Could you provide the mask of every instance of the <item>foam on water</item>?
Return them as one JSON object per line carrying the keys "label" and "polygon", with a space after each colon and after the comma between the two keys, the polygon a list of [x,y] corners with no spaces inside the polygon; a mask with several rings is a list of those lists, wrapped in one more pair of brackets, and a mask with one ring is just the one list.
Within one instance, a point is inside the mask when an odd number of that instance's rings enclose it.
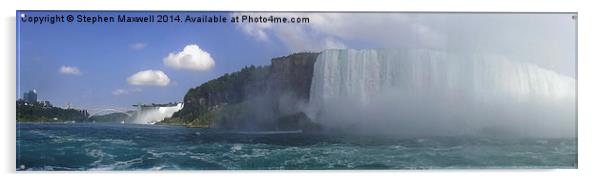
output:
{"label": "foam on water", "polygon": [[[264,140],[260,143],[247,140],[223,139],[231,136],[218,133],[211,134],[205,133],[201,137],[194,133],[200,130],[177,127],[164,127],[151,125],[146,127],[115,127],[120,125],[77,124],[59,125],[19,124],[20,133],[17,137],[17,157],[16,166],[17,170],[171,170],[236,169],[414,169],[437,168],[576,168],[576,140],[544,138],[534,139],[509,139],[473,137],[452,137],[375,140],[363,138],[340,138],[322,139],[315,143],[297,142],[312,140],[310,136],[301,138],[297,135],[260,136]],[[50,134],[59,138],[65,136],[81,138],[89,142],[81,142],[73,140],[65,142],[54,142],[52,138],[41,137]],[[141,138],[133,138],[138,135],[147,137]],[[257,136],[239,136],[247,138]],[[280,140],[287,140],[284,145]]]}

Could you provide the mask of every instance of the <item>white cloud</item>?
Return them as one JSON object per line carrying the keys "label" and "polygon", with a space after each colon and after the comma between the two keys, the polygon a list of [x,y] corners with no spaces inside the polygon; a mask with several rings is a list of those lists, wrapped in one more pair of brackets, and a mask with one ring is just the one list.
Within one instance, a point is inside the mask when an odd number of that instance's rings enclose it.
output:
{"label": "white cloud", "polygon": [[[447,45],[442,33],[445,33],[445,29],[438,31],[433,28],[432,24],[437,25],[441,24],[446,25],[446,20],[440,17],[428,16],[420,14],[386,13],[243,13],[246,15],[256,16],[301,17],[306,17],[310,18],[310,23],[301,24],[283,23],[276,24],[266,23],[241,23],[237,25],[244,33],[258,40],[265,41],[277,40],[281,42],[293,52],[314,51],[321,51],[327,49],[336,49],[349,48],[348,44],[354,42],[373,48],[406,48],[439,49]],[[233,13],[232,16],[239,16],[244,15],[239,13]],[[363,47],[350,47],[353,48],[365,48]]]}
{"label": "white cloud", "polygon": [[327,39],[325,39],[324,42],[325,47],[328,47],[330,49],[344,49],[348,47],[343,43],[339,41],[329,38]]}
{"label": "white cloud", "polygon": [[320,36],[312,35],[311,30],[308,29],[308,27],[298,26],[279,26],[273,30],[275,37],[284,43],[290,50],[294,52],[311,51],[321,51],[325,49],[340,49],[348,47],[343,43],[339,41],[335,38],[331,36]]}
{"label": "white cloud", "polygon": [[209,53],[199,48],[199,46],[195,44],[191,44],[184,47],[181,52],[171,53],[166,57],[165,57],[163,61],[166,66],[176,69],[183,69],[197,71],[205,71],[210,69],[214,67],[215,63],[213,59]]}
{"label": "white cloud", "polygon": [[134,85],[140,85],[159,86],[166,86],[170,83],[170,79],[169,78],[163,71],[157,70],[145,70],[136,73],[131,76],[127,78],[128,83]]}
{"label": "white cloud", "polygon": [[115,95],[125,95],[129,93],[127,90],[121,89],[117,89],[113,91],[112,94]]}
{"label": "white cloud", "polygon": [[132,89],[117,89],[113,91],[112,90],[112,94],[117,96],[122,95],[128,95],[133,94],[139,92],[140,92],[143,90],[139,88],[134,88]]}
{"label": "white cloud", "polygon": [[271,24],[265,23],[259,23],[261,24],[253,23],[246,23],[242,24],[237,24],[239,25],[238,27],[242,29],[245,33],[251,36],[260,41],[269,41],[269,38],[267,34],[266,29],[271,28]]}
{"label": "white cloud", "polygon": [[438,21],[438,17],[430,17],[426,18],[419,14],[385,13],[322,13],[320,14],[306,14],[300,16],[309,16],[312,21],[308,26],[313,31],[331,37],[335,37],[342,40],[351,41],[358,41],[370,43],[380,47],[393,48],[425,48],[429,49],[434,48],[439,48],[443,43],[441,33],[432,29],[428,23]]}
{"label": "white cloud", "polygon": [[75,75],[79,75],[81,74],[80,70],[76,67],[72,66],[61,66],[60,70],[59,68],[59,73],[62,74]]}
{"label": "white cloud", "polygon": [[[244,13],[244,15],[259,16],[298,17],[310,17],[310,23],[303,24],[281,23],[276,24],[264,23],[241,23],[237,24],[241,32],[262,42],[278,42],[287,47],[291,52],[314,51],[321,51],[327,49],[348,48],[361,49],[368,48],[401,49],[425,49],[459,53],[500,55],[509,59],[534,63],[542,67],[556,71],[569,76],[575,76],[575,21],[571,18],[572,14],[471,14],[410,13]],[[233,13],[232,16],[241,16],[241,13]]]}
{"label": "white cloud", "polygon": [[130,47],[131,49],[136,50],[140,50],[145,48],[145,46],[146,48],[148,44],[146,43],[133,43],[135,44],[131,44]]}
{"label": "white cloud", "polygon": [[[310,17],[311,24],[294,24],[284,23],[280,24],[262,23],[241,23],[236,25],[246,34],[260,41],[268,42],[275,38],[277,40],[281,42],[293,52],[312,51],[320,51],[326,49],[339,49],[348,47],[343,42],[339,40],[339,37],[317,32],[313,25],[316,21],[320,24],[320,22],[330,25],[330,23],[320,19],[324,19],[323,14],[317,13],[303,14],[305,13],[243,13],[246,15],[257,17],[261,16],[266,17],[272,16],[287,17]],[[243,14],[239,13],[233,13],[232,16],[242,16]]]}

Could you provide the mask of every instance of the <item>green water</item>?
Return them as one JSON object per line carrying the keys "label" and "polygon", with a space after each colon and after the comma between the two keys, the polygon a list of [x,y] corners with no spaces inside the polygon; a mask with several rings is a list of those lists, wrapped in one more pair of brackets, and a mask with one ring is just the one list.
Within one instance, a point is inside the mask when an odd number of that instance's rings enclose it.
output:
{"label": "green water", "polygon": [[17,124],[17,170],[184,170],[269,169],[424,169],[539,168],[576,168],[577,160],[576,139],[504,139],[469,137],[406,138],[402,139],[354,137],[342,137],[302,134],[255,134],[251,135],[204,129],[194,129],[170,126],[107,124]]}

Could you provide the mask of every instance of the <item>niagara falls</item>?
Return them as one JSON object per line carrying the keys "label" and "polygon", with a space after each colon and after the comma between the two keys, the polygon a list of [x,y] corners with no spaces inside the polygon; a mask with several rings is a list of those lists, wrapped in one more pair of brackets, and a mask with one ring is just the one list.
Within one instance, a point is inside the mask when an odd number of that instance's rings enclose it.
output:
{"label": "niagara falls", "polygon": [[157,107],[153,106],[149,106],[139,105],[138,112],[137,110],[136,115],[132,122],[138,124],[154,124],[172,116],[174,113],[182,109],[183,108],[183,104],[182,103],[178,103],[174,105],[159,106]]}
{"label": "niagara falls", "polygon": [[[323,12],[134,11],[19,11],[17,15],[16,86],[15,105],[15,149],[14,171],[80,171],[299,170],[386,170],[577,169],[579,159],[578,120],[577,13],[415,12]],[[22,21],[22,17],[157,17],[161,22],[69,22],[57,23]],[[197,23],[184,21],[188,16]]]}
{"label": "niagara falls", "polygon": [[[18,125],[20,146],[19,152],[26,155],[37,150],[46,151],[47,155],[19,158],[19,170],[141,170],[234,169],[429,169],[452,168],[564,168],[574,164],[575,128],[575,79],[532,64],[483,54],[467,55],[429,50],[329,49],[316,54],[280,58],[285,61],[292,59],[308,59],[313,70],[308,72],[307,101],[301,103],[288,93],[279,96],[272,91],[258,95],[233,109],[215,104],[211,97],[202,97],[175,104],[134,105],[137,109],[123,125],[98,122],[59,125],[22,123]],[[209,127],[182,127],[176,123],[190,105],[205,103],[212,107],[206,115],[219,111],[218,115],[228,114],[229,120],[216,119]],[[273,121],[269,117],[279,113],[250,107],[256,106],[267,107],[273,104],[272,97],[277,97],[278,108],[296,105],[279,114],[302,112]],[[65,152],[82,163],[66,162],[61,154]],[[29,142],[40,138],[50,141],[40,147]],[[243,125],[231,123],[238,115],[244,116]],[[48,166],[40,157],[57,160]],[[118,159],[119,153],[133,154],[125,159]],[[263,115],[262,120],[252,119],[252,115]],[[269,122],[276,122],[278,127],[269,127]],[[287,122],[308,122],[291,125]],[[78,146],[84,149],[70,148],[63,147]],[[274,64],[286,64],[275,60]],[[282,156],[300,156],[287,158]]]}
{"label": "niagara falls", "polygon": [[329,126],[342,128],[352,132],[368,132],[412,136],[426,136],[467,135],[493,133],[504,134],[508,136],[535,137],[567,137],[575,135],[575,79],[540,67],[531,63],[509,60],[503,57],[480,54],[470,54],[466,55],[428,50],[350,50],[326,50],[319,55],[315,64],[307,114],[319,123]]}

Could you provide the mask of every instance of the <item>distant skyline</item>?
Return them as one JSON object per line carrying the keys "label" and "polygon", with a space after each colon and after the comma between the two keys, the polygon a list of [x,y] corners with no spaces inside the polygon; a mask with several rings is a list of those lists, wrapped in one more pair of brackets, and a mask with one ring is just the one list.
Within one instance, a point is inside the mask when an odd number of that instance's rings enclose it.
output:
{"label": "distant skyline", "polygon": [[363,49],[367,48],[404,49],[429,49],[448,52],[491,54],[505,57],[511,60],[531,62],[539,66],[575,78],[575,21],[572,14],[503,14],[387,13],[250,13],[228,12],[62,12],[19,12],[31,16],[41,16],[58,14],[115,15],[185,14],[230,16],[244,14],[258,16],[262,15],[310,17],[310,24],[169,24],[147,23],[132,24],[116,23],[82,24],[41,24],[22,23],[17,16],[18,38],[17,98],[21,97],[24,92],[34,89],[38,90],[38,100],[47,100],[57,106],[65,106],[70,103],[73,107],[86,109],[117,108],[133,109],[132,104],[181,102],[188,89],[198,86],[207,81],[250,65],[268,65],[271,59],[297,52],[342,48]]}

